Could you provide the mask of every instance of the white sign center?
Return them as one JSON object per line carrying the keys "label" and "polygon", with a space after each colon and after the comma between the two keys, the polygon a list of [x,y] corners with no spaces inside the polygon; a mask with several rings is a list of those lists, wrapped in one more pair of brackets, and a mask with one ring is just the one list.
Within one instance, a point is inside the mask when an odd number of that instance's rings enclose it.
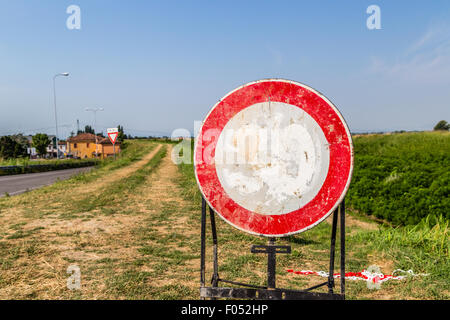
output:
{"label": "white sign center", "polygon": [[266,102],[255,104],[242,110],[233,117],[225,126],[219,137],[215,151],[215,162],[217,175],[226,193],[238,204],[248,210],[265,215],[278,215],[288,213],[300,208],[309,202],[317,195],[327,176],[330,159],[329,145],[318,123],[308,114],[299,107],[280,102]]}

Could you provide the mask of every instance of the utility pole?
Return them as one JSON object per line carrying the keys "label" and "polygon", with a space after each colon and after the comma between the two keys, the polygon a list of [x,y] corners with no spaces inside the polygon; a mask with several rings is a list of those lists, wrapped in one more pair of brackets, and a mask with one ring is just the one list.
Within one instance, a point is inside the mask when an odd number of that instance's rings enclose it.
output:
{"label": "utility pole", "polygon": [[56,96],[56,86],[55,81],[56,77],[61,76],[65,76],[65,77],[69,76],[69,73],[59,73],[61,74],[56,74],[53,78],[53,84],[54,102],[55,119],[56,137],[56,143],[57,155],[57,159],[59,159],[59,148],[58,129],[57,115]]}
{"label": "utility pole", "polygon": [[99,111],[104,111],[104,109],[102,108],[86,108],[85,111],[90,111],[94,113],[94,133],[95,137],[96,149],[95,154],[96,152],[96,158],[98,158],[98,145],[97,136],[96,131],[97,133],[96,126],[96,113]]}

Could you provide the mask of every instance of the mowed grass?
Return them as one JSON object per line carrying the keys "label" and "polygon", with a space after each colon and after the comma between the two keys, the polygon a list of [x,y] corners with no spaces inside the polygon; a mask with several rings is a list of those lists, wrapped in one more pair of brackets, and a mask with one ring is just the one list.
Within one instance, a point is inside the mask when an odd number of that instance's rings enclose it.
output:
{"label": "mowed grass", "polygon": [[110,185],[106,186],[101,190],[82,199],[77,199],[71,203],[71,213],[89,212],[97,210],[104,213],[108,213],[114,208],[125,200],[127,196],[134,192],[134,190],[144,183],[147,177],[159,164],[166,155],[167,147],[163,146],[160,151],[153,156],[146,164],[131,175],[126,176]]}
{"label": "mowed grass", "polygon": [[[95,170],[35,191],[15,197],[0,199],[0,297],[4,299],[83,298],[82,291],[71,291],[67,289],[66,281],[69,276],[65,273],[70,264],[82,265],[83,280],[96,284],[100,282],[106,284],[108,274],[117,275],[117,270],[106,269],[104,274],[99,274],[109,262],[117,260],[110,257],[111,246],[127,248],[132,244],[122,239],[130,226],[125,224],[135,224],[134,218],[127,218],[135,214],[135,199],[144,185],[149,183],[149,177],[167,155],[167,146],[153,142],[138,140],[129,142],[126,150],[116,162],[111,161]],[[99,292],[108,292],[86,287],[86,298],[95,298]],[[93,279],[88,280],[91,274]]]}
{"label": "mowed grass", "polygon": [[[183,201],[178,183],[181,176],[170,158],[171,144],[151,143],[143,143],[147,149],[140,157],[127,165],[109,170],[104,167],[105,175],[94,172],[51,187],[54,202],[32,206],[32,200],[47,194],[42,190],[4,200],[0,216],[0,278],[0,298],[7,299],[198,299],[199,238],[197,234],[197,212],[191,209],[190,203]],[[76,265],[81,271],[81,289],[69,290],[67,286],[67,267]],[[149,151],[154,155],[150,158],[145,156]],[[102,182],[109,178],[108,185]]]}

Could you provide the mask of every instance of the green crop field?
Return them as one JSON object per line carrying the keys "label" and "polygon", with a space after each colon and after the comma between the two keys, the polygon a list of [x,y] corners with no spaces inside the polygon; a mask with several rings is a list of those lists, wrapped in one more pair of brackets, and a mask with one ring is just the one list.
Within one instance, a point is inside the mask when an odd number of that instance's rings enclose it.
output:
{"label": "green crop field", "polygon": [[448,220],[450,216],[450,132],[419,132],[384,135],[359,136],[354,138],[355,155],[354,174],[347,198],[349,204],[352,208],[365,214],[389,221],[395,225],[415,225],[429,215],[435,218],[442,216]]}

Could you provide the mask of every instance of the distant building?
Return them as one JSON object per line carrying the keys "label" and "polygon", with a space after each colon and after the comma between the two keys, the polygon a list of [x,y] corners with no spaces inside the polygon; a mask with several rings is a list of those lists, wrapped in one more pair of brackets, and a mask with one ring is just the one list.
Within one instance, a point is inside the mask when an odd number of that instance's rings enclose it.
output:
{"label": "distant building", "polygon": [[67,141],[62,140],[58,142],[58,147],[60,154],[66,154],[67,150]]}
{"label": "distant building", "polygon": [[[60,156],[63,155],[65,155],[67,150],[67,142],[63,140],[59,140],[61,141],[58,141],[58,147]],[[57,157],[57,150],[54,145],[53,139],[50,139],[53,141],[48,145],[46,150],[48,154],[52,155],[53,157]]]}
{"label": "distant building", "polygon": [[[81,133],[76,136],[72,137],[67,140],[66,149],[66,153],[71,156],[84,159],[85,158],[95,158],[97,157],[102,159],[114,156],[114,149],[112,144],[108,138],[104,138],[90,133]],[[116,143],[115,148],[116,154],[119,154],[121,150],[120,143]]]}

